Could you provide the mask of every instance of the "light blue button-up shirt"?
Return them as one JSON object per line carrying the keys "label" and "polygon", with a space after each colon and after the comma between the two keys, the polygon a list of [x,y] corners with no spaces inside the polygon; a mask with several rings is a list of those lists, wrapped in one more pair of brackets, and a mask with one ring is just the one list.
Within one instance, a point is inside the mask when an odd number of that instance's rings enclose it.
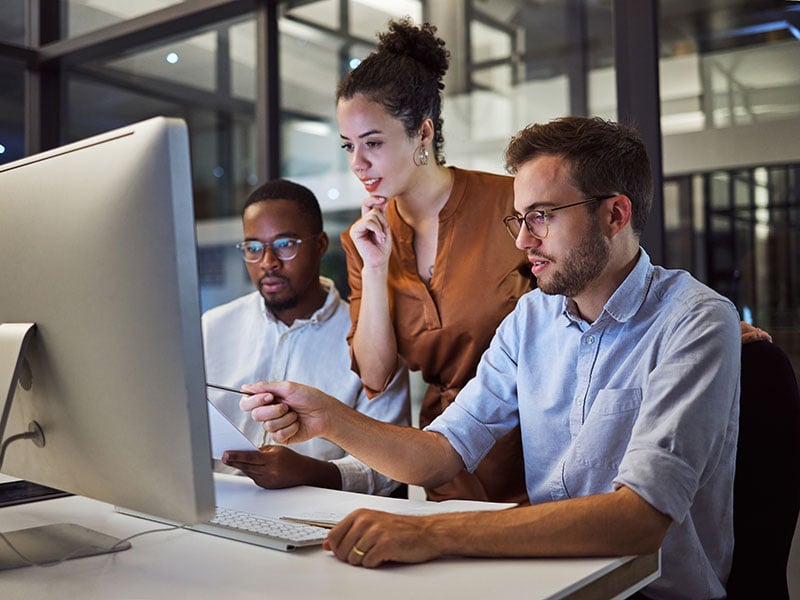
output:
{"label": "light blue button-up shirt", "polygon": [[525,457],[527,488],[532,504],[607,492],[626,485],[673,520],[662,546],[662,577],[645,590],[654,598],[723,598],[733,550],[732,495],[738,425],[739,368],[741,339],[738,315],[733,304],[682,271],[654,267],[643,249],[635,267],[609,300],[599,318],[591,324],[580,319],[571,299],[534,290],[520,299],[515,310],[502,322],[475,375],[449,408],[427,429],[444,434],[472,471],[498,439],[518,423],[521,427]]}

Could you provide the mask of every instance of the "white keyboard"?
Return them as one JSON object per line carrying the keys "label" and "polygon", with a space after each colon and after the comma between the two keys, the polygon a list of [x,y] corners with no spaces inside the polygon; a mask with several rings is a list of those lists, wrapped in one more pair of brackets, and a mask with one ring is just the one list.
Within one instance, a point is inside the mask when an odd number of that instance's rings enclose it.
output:
{"label": "white keyboard", "polygon": [[300,547],[320,545],[327,536],[328,530],[324,528],[290,522],[275,518],[245,512],[223,507],[217,507],[215,516],[207,522],[186,526],[186,528],[223,537],[266,547],[282,550],[291,550]]}

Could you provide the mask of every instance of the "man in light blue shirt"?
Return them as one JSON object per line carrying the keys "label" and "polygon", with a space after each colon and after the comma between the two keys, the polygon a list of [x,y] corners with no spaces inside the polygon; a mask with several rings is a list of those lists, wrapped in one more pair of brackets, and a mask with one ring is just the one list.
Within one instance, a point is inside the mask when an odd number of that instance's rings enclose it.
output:
{"label": "man in light blue shirt", "polygon": [[355,512],[333,529],[325,545],[342,560],[372,568],[388,561],[418,562],[446,555],[495,556],[597,556],[643,554],[662,549],[662,577],[643,590],[647,598],[723,599],[733,550],[732,495],[738,419],[740,332],[738,315],[730,302],[683,272],[654,267],[639,243],[653,196],[650,166],[642,141],[632,129],[599,119],[572,117],[526,128],[510,142],[505,158],[515,177],[515,214],[504,219],[507,228],[528,257],[539,288],[524,296],[500,326],[473,379],[440,417],[423,432],[376,423],[337,406],[334,400],[312,389],[287,383],[261,383],[247,388],[257,393],[241,403],[276,438],[293,443],[320,434],[397,480],[428,486],[445,480],[460,468],[474,469],[497,439],[517,424],[521,425],[530,506],[506,511],[410,518],[371,512]]}

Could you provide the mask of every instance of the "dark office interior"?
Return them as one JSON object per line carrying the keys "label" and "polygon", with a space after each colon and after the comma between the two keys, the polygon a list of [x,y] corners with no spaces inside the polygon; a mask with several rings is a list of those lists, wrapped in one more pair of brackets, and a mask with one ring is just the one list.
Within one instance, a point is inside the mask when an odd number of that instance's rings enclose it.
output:
{"label": "dark office interior", "polygon": [[[181,117],[189,124],[203,309],[212,307],[248,290],[249,282],[235,250],[241,206],[250,190],[266,178],[285,176],[310,186],[321,201],[332,246],[323,266],[346,295],[344,260],[336,238],[359,212],[361,194],[339,145],[333,96],[338,78],[374,48],[375,36],[391,18],[405,15],[435,23],[453,53],[444,98],[445,153],[449,164],[502,172],[502,151],[510,136],[526,124],[567,114],[591,114],[635,123],[651,153],[658,190],[643,244],[656,263],[687,270],[735,303],[742,319],[768,331],[800,370],[800,133],[800,2],[773,0],[177,0],[4,0],[0,5],[0,164],[156,115]],[[800,597],[800,573],[789,579]],[[800,571],[796,538],[792,564]]]}

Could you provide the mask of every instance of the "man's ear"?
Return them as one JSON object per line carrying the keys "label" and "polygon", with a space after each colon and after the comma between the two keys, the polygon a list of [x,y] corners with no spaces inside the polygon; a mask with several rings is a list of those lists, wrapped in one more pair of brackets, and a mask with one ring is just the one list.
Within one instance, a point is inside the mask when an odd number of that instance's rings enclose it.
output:
{"label": "man's ear", "polygon": [[324,231],[319,234],[317,239],[318,249],[318,254],[320,258],[324,255],[327,250],[329,246],[329,239],[326,233]]}
{"label": "man's ear", "polygon": [[607,222],[609,227],[609,236],[613,237],[622,230],[630,223],[632,212],[631,201],[629,197],[622,193],[607,200],[609,210],[608,212],[609,218]]}

